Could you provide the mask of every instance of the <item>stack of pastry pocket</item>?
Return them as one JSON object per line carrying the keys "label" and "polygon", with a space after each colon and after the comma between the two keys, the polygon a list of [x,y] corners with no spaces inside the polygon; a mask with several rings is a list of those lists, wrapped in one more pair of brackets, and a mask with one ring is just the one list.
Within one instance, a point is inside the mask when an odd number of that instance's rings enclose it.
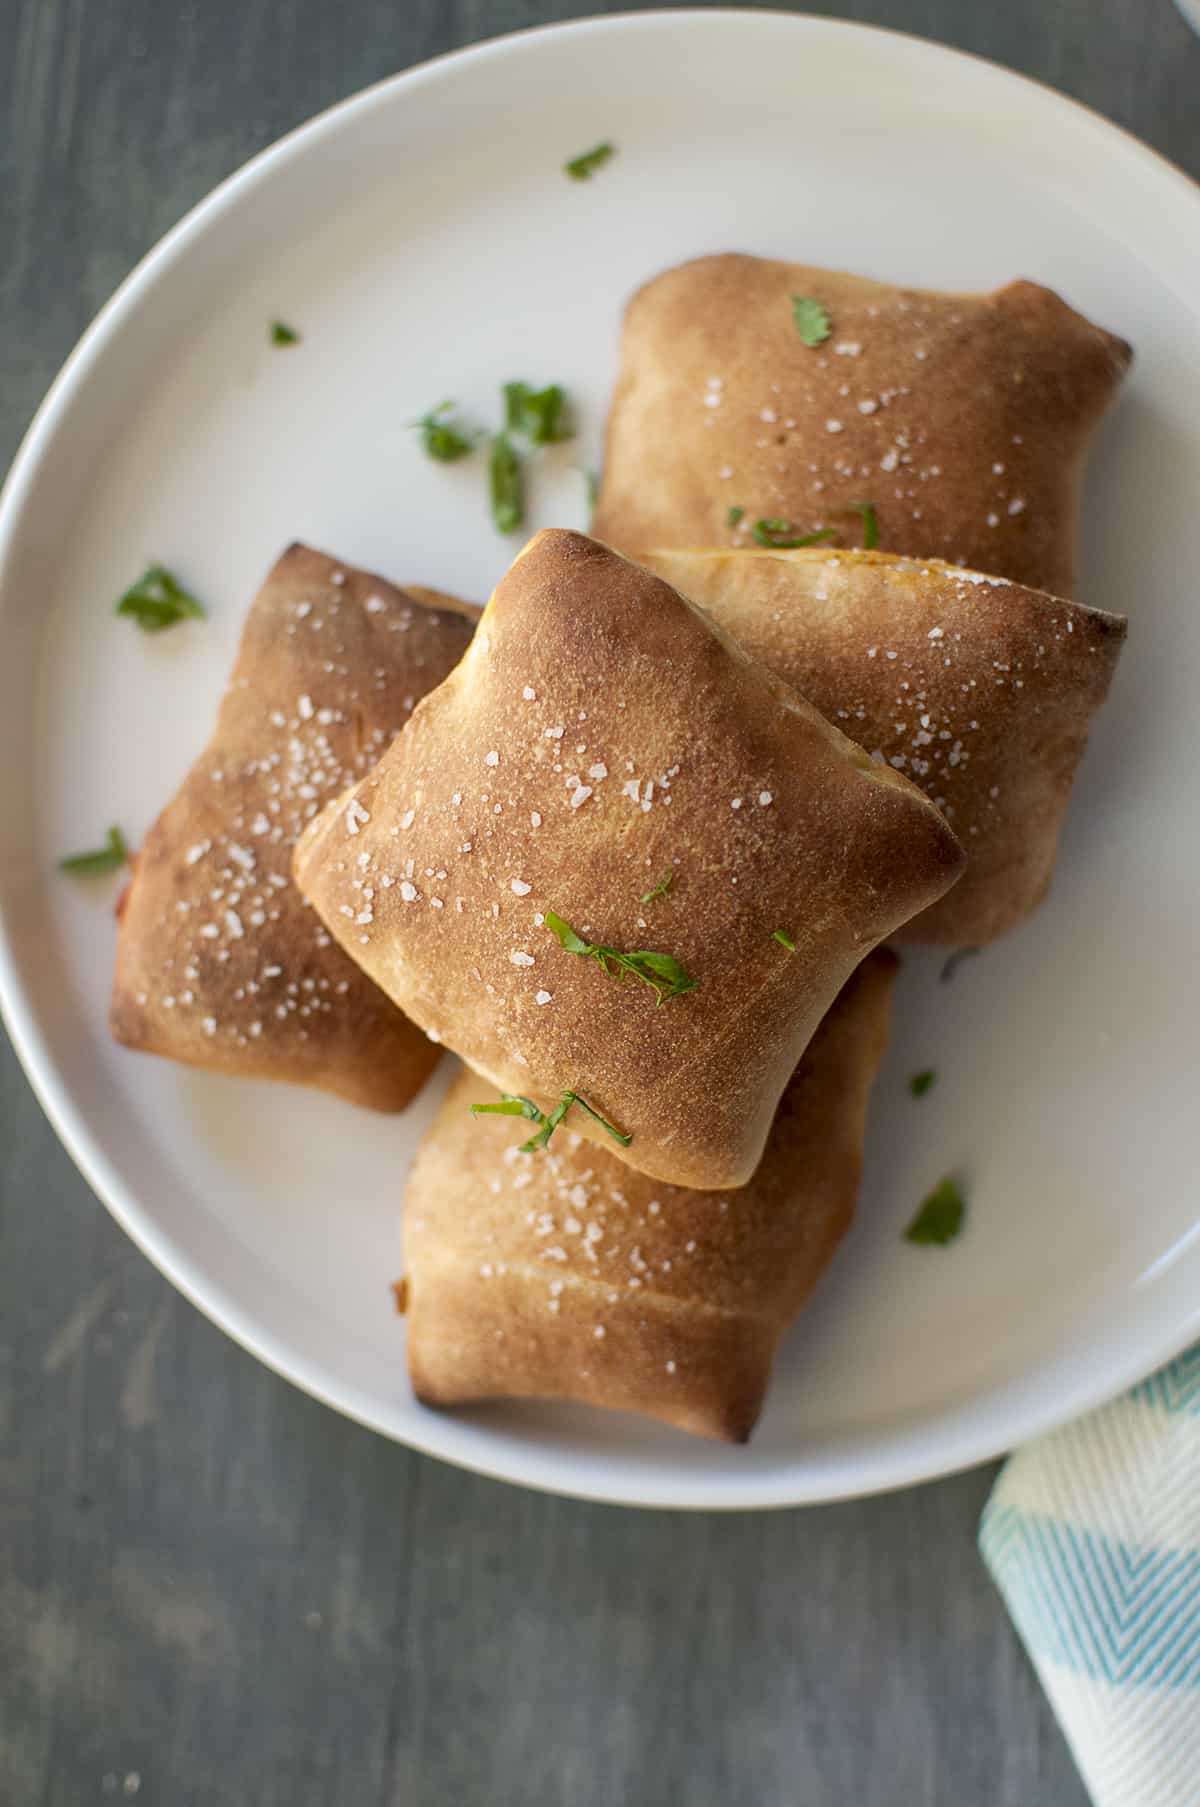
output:
{"label": "stack of pastry pocket", "polygon": [[[599,540],[561,531],[536,535],[496,589],[473,638],[463,616],[297,551],[277,567],[255,609],[214,742],[149,838],[125,912],[113,1024],[122,1040],[231,1069],[299,1078],[387,1108],[405,1104],[445,1043],[466,1061],[421,1148],[406,1191],[405,1232],[409,1365],[417,1395],[440,1407],[501,1396],[561,1397],[646,1413],[693,1433],[743,1441],[757,1420],[778,1341],[828,1263],[853,1214],[868,1094],[885,1046],[897,939],[973,945],[1013,928],[1043,897],[1086,730],[1110,683],[1125,623],[1056,594],[1070,590],[1085,446],[1129,359],[1128,348],[1028,282],[983,297],[929,294],[752,258],[720,256],[666,272],[630,304],[597,518]],[[865,517],[878,523],[884,552],[790,544]],[[319,649],[305,636],[311,610],[332,630]],[[410,640],[378,638],[392,616]]]}

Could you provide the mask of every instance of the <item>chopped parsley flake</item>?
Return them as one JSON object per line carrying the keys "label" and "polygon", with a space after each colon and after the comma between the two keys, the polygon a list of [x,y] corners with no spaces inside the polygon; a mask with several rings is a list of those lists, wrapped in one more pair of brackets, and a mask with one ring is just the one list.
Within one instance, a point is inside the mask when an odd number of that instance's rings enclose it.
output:
{"label": "chopped parsley flake", "polygon": [[409,425],[420,433],[423,448],[429,457],[440,462],[452,462],[470,454],[478,444],[479,434],[444,417],[456,404],[448,399]]}
{"label": "chopped parsley flake", "polygon": [[606,944],[593,944],[586,941],[558,913],[547,911],[544,925],[555,934],[566,951],[595,959],[607,976],[620,980],[627,971],[655,990],[657,1004],[695,990],[699,984],[672,955],[651,951],[622,952]]}
{"label": "chopped parsley flake", "polygon": [[824,528],[803,536],[793,536],[791,522],[776,518],[761,518],[752,525],[752,536],[759,545],[776,549],[792,549],[826,542],[837,537],[836,529]]}
{"label": "chopped parsley flake", "polygon": [[822,344],[829,338],[832,328],[830,315],[822,303],[814,298],[806,296],[792,296],[792,310],[794,323],[805,345],[814,348]]}
{"label": "chopped parsley flake", "polygon": [[783,946],[788,952],[795,952],[795,942],[793,936],[787,931],[783,929],[778,929],[773,933],[773,938]]}
{"label": "chopped parsley flake", "polygon": [[667,870],[657,884],[641,896],[639,900],[642,904],[647,904],[667,895],[670,891],[675,874],[673,868]]}
{"label": "chopped parsley flake", "polygon": [[567,399],[565,389],[560,384],[551,384],[538,391],[523,381],[511,381],[502,386],[505,410],[504,434],[522,436],[535,446],[562,442],[573,437],[573,430],[567,417]]}
{"label": "chopped parsley flake", "polygon": [[285,347],[294,345],[300,342],[300,334],[294,328],[282,321],[277,320],[272,323],[270,330],[270,341],[272,345],[279,347]]}
{"label": "chopped parsley flake", "polygon": [[552,1135],[573,1105],[577,1105],[597,1122],[623,1147],[628,1147],[632,1140],[632,1134],[624,1134],[575,1091],[566,1091],[548,1114],[543,1112],[529,1099],[516,1095],[503,1095],[501,1100],[495,1103],[471,1105],[472,1115],[495,1114],[519,1116],[539,1124],[538,1132],[519,1147],[519,1152],[532,1154],[546,1147]]}
{"label": "chopped parsley flake", "polygon": [[119,869],[129,861],[129,851],[120,827],[112,826],[108,832],[106,844],[102,848],[69,856],[59,861],[59,869],[69,875],[79,877],[93,877],[109,875]]}
{"label": "chopped parsley flake", "polygon": [[961,1189],[952,1177],[947,1176],[941,1180],[922,1202],[916,1214],[904,1233],[906,1239],[915,1244],[945,1246],[954,1240],[960,1234],[965,1217],[966,1205]]}
{"label": "chopped parsley flake", "polygon": [[880,542],[879,529],[875,506],[869,502],[845,504],[845,511],[857,513],[863,518],[863,550],[878,549]]}
{"label": "chopped parsley flake", "polygon": [[615,153],[615,146],[610,142],[605,141],[586,152],[569,159],[563,166],[567,176],[574,181],[583,181],[590,180],[593,174],[607,163]]}
{"label": "chopped parsley flake", "polygon": [[522,1117],[527,1120],[541,1122],[543,1115],[539,1108],[529,1099],[519,1095],[504,1094],[499,1102],[473,1103],[470,1108],[473,1114],[497,1114]]}
{"label": "chopped parsley flake", "polygon": [[205,610],[198,600],[181,587],[178,581],[165,567],[156,564],[149,567],[140,579],[125,592],[116,605],[115,613],[132,618],[145,633],[161,632],[186,618],[204,618]]}
{"label": "chopped parsley flake", "polygon": [[493,437],[489,457],[489,485],[492,516],[496,528],[502,533],[511,533],[521,526],[524,519],[524,489],[522,468],[517,452],[506,435],[502,433]]}
{"label": "chopped parsley flake", "polygon": [[745,511],[743,507],[736,505],[732,505],[727,509],[726,524],[730,529],[736,528],[743,518]]}
{"label": "chopped parsley flake", "polygon": [[937,1075],[934,1069],[925,1069],[913,1075],[909,1083],[909,1089],[912,1096],[918,1098],[925,1096],[935,1083]]}

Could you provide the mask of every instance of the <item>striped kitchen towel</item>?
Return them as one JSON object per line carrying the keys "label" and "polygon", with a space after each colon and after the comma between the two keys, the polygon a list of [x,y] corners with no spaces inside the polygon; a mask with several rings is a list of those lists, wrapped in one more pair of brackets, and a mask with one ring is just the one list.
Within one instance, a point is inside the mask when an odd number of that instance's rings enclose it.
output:
{"label": "striped kitchen towel", "polygon": [[1042,1680],[1096,1807],[1200,1807],[1200,1349],[1200,1345],[1111,1405],[1030,1444],[1008,1459],[980,1522],[980,1548]]}

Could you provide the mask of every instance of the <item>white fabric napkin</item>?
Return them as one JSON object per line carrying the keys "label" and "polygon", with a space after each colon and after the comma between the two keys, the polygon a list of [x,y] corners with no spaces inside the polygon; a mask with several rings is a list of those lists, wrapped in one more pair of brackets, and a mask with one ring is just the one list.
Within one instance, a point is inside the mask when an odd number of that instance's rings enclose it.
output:
{"label": "white fabric napkin", "polygon": [[1200,1807],[1200,1349],[1199,1345],[1113,1404],[1032,1443],[1008,1459],[980,1521],[980,1547],[1054,1707],[1096,1807]]}

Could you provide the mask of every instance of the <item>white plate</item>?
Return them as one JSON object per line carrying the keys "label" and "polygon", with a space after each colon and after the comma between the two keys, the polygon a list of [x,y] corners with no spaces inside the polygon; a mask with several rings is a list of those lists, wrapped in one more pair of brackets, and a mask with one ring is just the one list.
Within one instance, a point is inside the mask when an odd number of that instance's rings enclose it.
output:
{"label": "white plate", "polygon": [[[119,1222],[191,1298],[266,1362],[341,1410],[413,1445],[491,1474],[596,1499],[690,1506],[765,1506],[844,1496],[931,1476],[995,1453],[1129,1384],[1200,1332],[1195,925],[1200,858],[1195,801],[1200,615],[1194,595],[1200,447],[1200,204],[1189,182],[1110,125],[1012,74],[916,40],[804,16],[706,12],[613,18],[509,38],[421,68],[345,103],[257,159],[187,218],[130,278],[66,364],[13,467],[0,518],[0,892],[3,1002],[22,1059],[64,1141]],[[493,418],[502,379],[564,380],[579,399],[585,432],[538,480],[536,521],[584,524],[582,465],[595,463],[624,296],[670,261],[733,246],[932,286],[989,287],[1020,273],[1046,281],[1138,346],[1134,376],[1096,451],[1085,514],[1085,596],[1133,617],[1129,647],[1080,781],[1053,899],[1027,928],[940,986],[935,955],[905,962],[892,1052],[877,1091],[859,1223],[782,1359],[764,1420],[750,1449],[713,1448],[626,1418],[534,1407],[438,1417],[412,1402],[387,1284],[399,1268],[399,1202],[405,1164],[434,1101],[390,1122],[316,1096],[193,1073],[113,1048],[104,1025],[113,940],[110,893],[56,877],[52,862],[119,819],[134,837],[146,827],[205,737],[248,599],[277,550],[296,536],[394,576],[484,595],[511,553],[487,522],[481,467],[429,464],[404,423],[448,395]],[[112,600],[152,556],[172,565],[212,606],[211,620],[150,641],[111,615]],[[949,1252],[912,1249],[899,1232],[928,1184],[960,1165],[971,1173],[970,1232]],[[608,137],[620,154],[587,186],[563,179],[562,160]],[[295,350],[269,349],[265,323],[280,315],[304,333]],[[904,1080],[929,1064],[940,1083],[917,1105]]]}

